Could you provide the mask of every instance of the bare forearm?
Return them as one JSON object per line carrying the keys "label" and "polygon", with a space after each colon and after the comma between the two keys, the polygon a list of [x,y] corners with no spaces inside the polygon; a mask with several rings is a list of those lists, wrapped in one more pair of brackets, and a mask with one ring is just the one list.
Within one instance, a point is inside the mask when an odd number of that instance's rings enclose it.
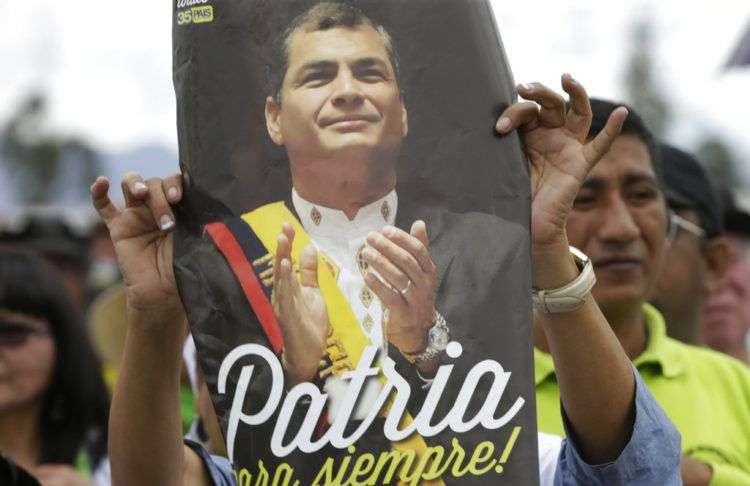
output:
{"label": "bare forearm", "polygon": [[172,318],[173,322],[149,323],[147,319],[135,312],[129,312],[129,325],[122,366],[112,404],[109,431],[109,448],[114,485],[180,485],[183,479],[184,457],[179,402],[181,351],[185,330],[184,316],[178,315]]}
{"label": "bare forearm", "polygon": [[[625,353],[594,300],[590,295],[584,305],[575,311],[555,314],[536,313],[536,318],[546,334],[548,344],[554,360],[562,404],[575,434],[576,442],[586,460],[592,463],[609,462],[617,457],[630,437],[634,417],[633,404],[635,384],[631,365]],[[534,255],[534,281],[537,288],[555,288],[566,284],[577,276],[578,270],[568,253],[566,244],[565,249],[553,252],[539,252]]]}

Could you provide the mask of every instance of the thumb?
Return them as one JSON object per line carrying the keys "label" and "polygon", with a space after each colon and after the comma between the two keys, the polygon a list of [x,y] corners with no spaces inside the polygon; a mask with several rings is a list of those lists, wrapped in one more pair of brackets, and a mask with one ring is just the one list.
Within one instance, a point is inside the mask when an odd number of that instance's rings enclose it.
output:
{"label": "thumb", "polygon": [[306,287],[318,288],[318,253],[315,247],[311,243],[302,249],[300,256],[300,285]]}
{"label": "thumb", "polygon": [[589,165],[589,169],[595,165],[608,151],[614,141],[620,133],[623,125],[629,113],[626,108],[621,106],[614,110],[610,115],[605,125],[604,129],[597,134],[592,141],[583,146],[583,150],[584,156]]}
{"label": "thumb", "polygon": [[410,232],[411,235],[419,240],[425,247],[429,247],[429,240],[428,236],[425,222],[421,220],[416,220],[412,225]]}

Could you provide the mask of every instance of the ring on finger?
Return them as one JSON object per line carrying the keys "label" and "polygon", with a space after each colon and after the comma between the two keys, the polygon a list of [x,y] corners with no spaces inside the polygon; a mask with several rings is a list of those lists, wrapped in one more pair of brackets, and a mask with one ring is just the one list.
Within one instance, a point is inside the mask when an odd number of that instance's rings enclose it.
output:
{"label": "ring on finger", "polygon": [[401,290],[399,290],[399,292],[402,297],[406,297],[409,291],[410,292],[413,287],[413,282],[410,280],[408,280],[408,282],[405,288]]}

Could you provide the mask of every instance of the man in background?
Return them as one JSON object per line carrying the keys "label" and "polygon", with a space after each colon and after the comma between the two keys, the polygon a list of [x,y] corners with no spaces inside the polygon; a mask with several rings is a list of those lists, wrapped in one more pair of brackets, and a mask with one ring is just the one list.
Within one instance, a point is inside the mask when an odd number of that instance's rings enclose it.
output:
{"label": "man in background", "polygon": [[701,342],[716,350],[736,358],[750,365],[750,354],[748,350],[748,334],[750,330],[750,215],[738,206],[732,194],[726,190],[724,220],[726,231],[724,238],[728,249],[728,267],[723,278],[705,304],[700,337]]}
{"label": "man in background", "polygon": [[[590,256],[598,279],[592,293],[604,316],[646,384],[682,434],[681,476],[685,485],[750,485],[750,370],[737,361],[709,350],[688,345],[667,336],[664,318],[659,311],[647,303],[662,266],[667,238],[668,219],[666,201],[661,185],[661,170],[658,146],[642,120],[632,111],[610,149],[584,180],[567,223],[567,233],[571,244]],[[537,328],[535,336],[535,373],[539,431],[564,435],[563,423],[560,411],[558,381],[546,333]],[[604,129],[607,118],[619,105],[607,101],[591,99],[593,118],[588,137],[594,137]],[[580,353],[591,352],[581,346]]]}
{"label": "man in background", "polygon": [[711,292],[715,291],[727,265],[727,241],[721,237],[723,230],[722,214],[718,195],[708,173],[692,155],[670,145],[662,144],[660,149],[664,187],[668,210],[668,220],[667,243],[661,271],[657,280],[652,302],[663,314],[667,327],[667,334],[671,337],[690,344],[697,344],[704,305]]}

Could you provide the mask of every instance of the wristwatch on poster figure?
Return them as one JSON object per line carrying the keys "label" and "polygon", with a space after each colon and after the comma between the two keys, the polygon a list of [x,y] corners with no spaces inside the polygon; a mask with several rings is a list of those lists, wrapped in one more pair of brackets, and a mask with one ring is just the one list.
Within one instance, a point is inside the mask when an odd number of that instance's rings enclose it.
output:
{"label": "wristwatch on poster figure", "polygon": [[419,364],[430,361],[436,358],[439,354],[445,350],[449,342],[450,335],[448,326],[444,318],[439,312],[435,311],[433,318],[433,326],[427,331],[428,343],[424,351],[417,353],[402,353],[407,360],[413,364]]}

